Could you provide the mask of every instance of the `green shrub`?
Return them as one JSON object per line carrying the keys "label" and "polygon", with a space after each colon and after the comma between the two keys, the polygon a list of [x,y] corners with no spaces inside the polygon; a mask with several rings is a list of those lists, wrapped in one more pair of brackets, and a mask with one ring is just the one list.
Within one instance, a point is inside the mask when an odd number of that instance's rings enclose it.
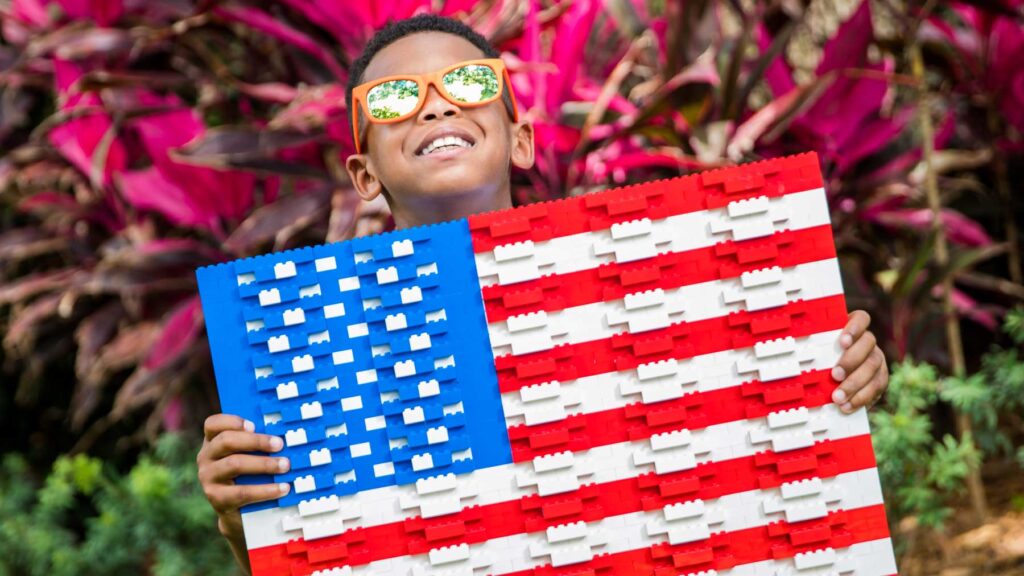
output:
{"label": "green shrub", "polygon": [[[894,524],[904,517],[915,516],[921,525],[940,529],[951,512],[949,498],[962,490],[967,472],[987,457],[999,457],[1013,454],[1013,441],[1006,420],[1017,418],[1024,406],[1024,361],[1019,348],[1024,341],[1024,308],[1018,308],[1007,316],[1003,329],[1017,348],[995,348],[982,357],[982,370],[965,378],[941,377],[935,367],[925,363],[904,362],[894,365],[884,405],[870,413],[874,446],[890,520]],[[958,439],[950,434],[937,434],[933,427],[935,413],[945,403],[971,415],[974,427],[973,434]],[[1024,466],[1024,447],[1016,450],[1018,461]]]}
{"label": "green shrub", "polygon": [[157,576],[177,576],[237,573],[229,548],[216,531],[216,518],[196,480],[195,450],[178,435],[166,435],[158,442],[152,454],[143,457],[127,474],[116,473],[99,460],[85,455],[59,457],[41,487],[30,478],[26,461],[18,454],[4,456],[0,478],[0,575],[68,575],[151,574]]}

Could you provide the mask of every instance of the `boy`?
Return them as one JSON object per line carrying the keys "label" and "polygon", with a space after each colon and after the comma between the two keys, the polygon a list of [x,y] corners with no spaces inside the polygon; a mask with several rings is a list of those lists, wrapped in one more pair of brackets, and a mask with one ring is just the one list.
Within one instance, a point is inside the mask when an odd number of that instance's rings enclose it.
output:
{"label": "boy", "polygon": [[[357,132],[357,153],[349,157],[345,166],[360,197],[369,201],[384,193],[399,228],[446,221],[477,213],[511,207],[510,167],[529,169],[534,161],[533,126],[518,118],[513,95],[498,61],[492,69],[469,68],[470,72],[482,72],[503,85],[499,97],[481,104],[479,91],[458,104],[443,97],[435,85],[428,84],[415,95],[412,81],[402,85],[410,89],[396,93],[374,93],[369,82],[393,75],[447,73],[460,63],[498,58],[499,54],[484,38],[460,22],[435,16],[420,16],[391,24],[377,33],[353,65],[348,90],[349,110],[355,110],[353,124]],[[249,452],[273,453],[282,449],[282,439],[254,433],[253,424],[235,416],[217,413],[206,420],[204,445],[197,457],[200,483],[219,517],[218,528],[228,540],[239,563],[248,570],[248,559],[239,511],[240,506],[283,496],[290,485],[234,485],[234,477],[246,474],[274,474],[288,471],[287,459],[245,454]],[[839,342],[846,349],[833,371],[833,377],[843,382],[832,397],[845,413],[876,402],[888,384],[887,364],[868,327],[870,318],[864,311],[852,312]],[[367,101],[376,103],[378,119],[368,119]]]}

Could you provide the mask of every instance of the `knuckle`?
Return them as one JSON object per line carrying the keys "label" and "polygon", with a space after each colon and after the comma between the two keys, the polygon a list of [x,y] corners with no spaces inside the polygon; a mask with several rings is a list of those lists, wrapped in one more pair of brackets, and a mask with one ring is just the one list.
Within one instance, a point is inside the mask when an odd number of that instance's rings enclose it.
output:
{"label": "knuckle", "polygon": [[225,471],[232,477],[236,477],[242,472],[243,462],[240,455],[232,455],[225,458],[223,462],[224,462]]}
{"label": "knuckle", "polygon": [[253,499],[254,492],[254,488],[250,485],[240,485],[236,487],[236,491],[238,498],[241,502],[247,502]]}
{"label": "knuckle", "polygon": [[877,343],[877,339],[875,335],[870,331],[866,331],[863,336],[866,340],[868,347],[874,349]]}
{"label": "knuckle", "polygon": [[271,452],[272,448],[271,443],[272,437],[268,435],[260,435],[259,438],[259,446],[261,451],[266,452]]}
{"label": "knuckle", "polygon": [[241,451],[242,447],[238,437],[233,433],[223,433],[216,438],[219,440],[222,451],[232,454]]}
{"label": "knuckle", "polygon": [[887,388],[888,383],[888,379],[883,374],[879,373],[873,381],[873,383],[879,395]]}

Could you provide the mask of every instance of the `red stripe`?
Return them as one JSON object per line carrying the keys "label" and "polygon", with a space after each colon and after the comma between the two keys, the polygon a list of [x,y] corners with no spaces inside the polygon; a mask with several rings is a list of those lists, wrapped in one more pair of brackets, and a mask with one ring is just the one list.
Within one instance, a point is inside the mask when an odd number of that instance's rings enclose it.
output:
{"label": "red stripe", "polygon": [[783,231],[767,237],[740,242],[728,241],[712,246],[681,252],[660,254],[656,257],[622,264],[610,263],[585,270],[559,275],[549,275],[536,280],[508,285],[491,285],[482,289],[488,322],[502,321],[511,316],[542,310],[553,311],[597,302],[621,299],[631,293],[658,288],[666,289],[722,279],[739,277],[741,273],[773,266],[787,267],[837,257],[830,224],[794,231]]}
{"label": "red stripe", "polygon": [[649,438],[656,434],[684,428],[694,430],[738,420],[765,417],[771,412],[802,407],[813,408],[829,404],[837,383],[831,376],[831,369],[806,372],[797,377],[767,383],[755,382],[706,392],[694,392],[677,399],[652,404],[634,403],[621,407],[598,412],[570,416],[560,421],[531,426],[517,425],[508,429],[514,462],[525,462],[539,456],[568,450],[578,452],[597,447]]}
{"label": "red stripe", "polygon": [[674,215],[723,207],[734,201],[761,196],[774,197],[824,187],[817,156],[814,152],[800,155],[708,171],[686,176],[623,187],[605,191],[472,216],[468,218],[475,253],[486,252],[500,245],[528,240],[542,241],[557,237],[610,228],[611,224],[642,218],[661,219]]}
{"label": "red stripe", "polygon": [[713,534],[708,540],[673,546],[664,543],[647,548],[600,556],[589,562],[557,568],[548,566],[502,575],[507,576],[573,576],[599,574],[637,576],[672,576],[710,570],[726,570],[740,565],[764,561],[791,558],[797,554],[827,548],[841,548],[889,537],[883,504],[833,513],[824,519],[792,524],[783,522],[766,526]]}
{"label": "red stripe", "polygon": [[869,435],[823,442],[812,447],[780,453],[764,452],[751,456],[701,464],[693,469],[660,476],[652,473],[608,483],[587,485],[574,492],[544,497],[533,495],[510,501],[466,508],[457,513],[433,519],[411,518],[401,522],[349,530],[341,535],[308,542],[299,540],[249,551],[254,576],[278,574],[308,574],[313,571],[347,564],[353,566],[384,559],[425,553],[434,548],[464,543],[471,544],[511,535],[539,531],[551,526],[578,521],[594,522],[606,517],[659,508],[668,504],[698,499],[707,500],[745,491],[777,487],[783,483],[814,477],[833,477],[840,474],[873,468],[875,464]]}
{"label": "red stripe", "polygon": [[664,329],[635,334],[621,333],[608,338],[574,344],[559,345],[549,350],[518,356],[506,355],[495,358],[500,392],[504,393],[516,391],[525,386],[556,380],[567,381],[593,375],[632,369],[641,364],[673,358],[682,359],[734,349],[750,347],[759,342],[788,336],[799,337],[843,328],[848,320],[844,296],[840,294],[811,300],[800,300],[775,308],[754,312],[743,311],[695,322],[680,322]]}

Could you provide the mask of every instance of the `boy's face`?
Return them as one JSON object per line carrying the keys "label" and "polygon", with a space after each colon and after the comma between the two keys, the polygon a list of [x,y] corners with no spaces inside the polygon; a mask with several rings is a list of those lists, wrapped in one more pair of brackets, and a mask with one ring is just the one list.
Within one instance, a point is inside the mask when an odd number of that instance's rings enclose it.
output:
{"label": "boy's face", "polygon": [[[370,124],[360,109],[363,153],[349,156],[346,166],[354,184],[364,199],[372,199],[385,192],[398,221],[400,211],[431,211],[431,205],[453,200],[462,203],[470,212],[507,207],[510,202],[510,164],[526,169],[533,165],[533,134],[531,125],[521,122],[514,124],[503,98],[481,106],[463,108],[443,98],[434,86],[430,86],[421,109],[408,119],[392,124]],[[438,32],[417,32],[399,39],[377,53],[365,70],[363,82],[397,74],[431,72],[460,62],[487,57],[475,46],[459,36]],[[455,148],[422,154],[424,148],[437,137],[450,132],[471,143],[471,148]]]}

